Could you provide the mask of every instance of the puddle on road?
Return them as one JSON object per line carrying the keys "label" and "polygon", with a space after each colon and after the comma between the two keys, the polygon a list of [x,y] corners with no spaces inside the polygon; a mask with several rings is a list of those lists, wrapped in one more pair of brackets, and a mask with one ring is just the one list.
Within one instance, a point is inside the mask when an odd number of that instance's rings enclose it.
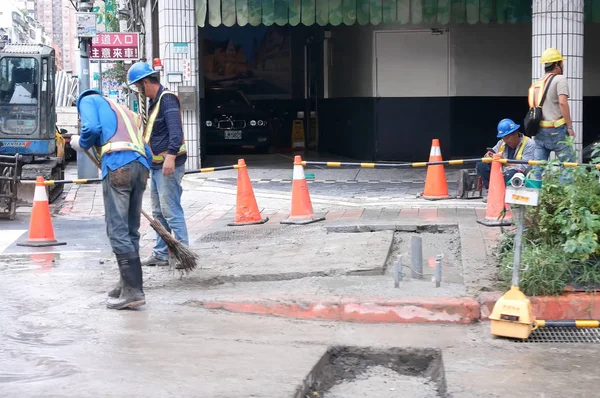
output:
{"label": "puddle on road", "polygon": [[90,255],[99,253],[99,251],[94,250],[92,251],[51,252],[19,253],[0,254],[0,272],[31,271],[47,271],[65,264],[64,261],[68,261],[68,265],[83,266],[85,259],[89,259]]}
{"label": "puddle on road", "polygon": [[[80,372],[79,368],[67,361],[51,357],[42,356],[40,357],[26,356],[24,357],[19,355],[11,360],[11,368],[14,371],[4,371],[0,369],[0,383],[19,382],[37,382],[71,376]],[[13,369],[28,369],[28,371],[23,373],[16,373]],[[31,370],[33,362],[35,365],[35,370]]]}
{"label": "puddle on road", "polygon": [[352,347],[331,347],[319,361],[305,380],[305,389],[299,397],[317,396],[327,398],[335,398],[355,396],[381,398],[404,396],[419,398],[442,398],[447,397],[445,375],[441,352],[435,349],[407,349],[393,348],[376,350],[368,348]]}

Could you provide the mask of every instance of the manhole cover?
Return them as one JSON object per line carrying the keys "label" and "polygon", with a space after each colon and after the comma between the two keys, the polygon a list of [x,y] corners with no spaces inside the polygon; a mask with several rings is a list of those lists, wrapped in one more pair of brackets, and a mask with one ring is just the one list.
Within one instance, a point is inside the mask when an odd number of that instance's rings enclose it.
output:
{"label": "manhole cover", "polygon": [[533,343],[587,343],[600,344],[600,328],[584,328],[562,327],[551,327],[549,328],[540,328],[533,331],[532,332],[527,340],[515,340],[516,342]]}

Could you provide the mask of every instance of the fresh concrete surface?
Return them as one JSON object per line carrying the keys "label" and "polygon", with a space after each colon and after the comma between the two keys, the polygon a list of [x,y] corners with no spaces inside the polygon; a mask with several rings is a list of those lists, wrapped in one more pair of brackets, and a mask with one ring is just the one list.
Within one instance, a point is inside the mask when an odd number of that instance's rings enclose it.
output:
{"label": "fresh concrete surface", "polygon": [[334,386],[323,395],[324,398],[344,398],[353,397],[376,398],[396,398],[399,396],[404,396],[414,398],[439,398],[435,384],[426,378],[413,376],[402,375],[384,366],[373,366],[360,375],[355,380],[349,381],[344,381]]}
{"label": "fresh concrete surface", "polygon": [[190,245],[193,249],[202,254],[201,263],[203,268],[202,272],[205,276],[234,277],[240,280],[265,280],[285,278],[286,274],[295,277],[317,275],[343,275],[359,273],[376,274],[383,274],[388,253],[392,244],[393,232],[386,231],[363,234],[329,234],[318,226],[292,226],[280,228],[268,228],[252,233],[247,230],[231,229],[221,232],[206,235]]}

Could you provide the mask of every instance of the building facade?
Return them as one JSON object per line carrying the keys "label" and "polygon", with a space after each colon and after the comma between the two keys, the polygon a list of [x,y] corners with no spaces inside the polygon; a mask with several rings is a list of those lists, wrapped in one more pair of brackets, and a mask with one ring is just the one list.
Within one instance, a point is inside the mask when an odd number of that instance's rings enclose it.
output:
{"label": "building facade", "polygon": [[43,26],[31,16],[26,8],[28,2],[15,2],[9,1],[0,11],[0,48],[2,48],[7,44],[45,44],[50,45],[51,41],[49,36],[45,32]]}
{"label": "building facade", "polygon": [[[254,72],[254,80],[285,81],[283,94],[256,95],[256,106],[291,115],[279,133],[282,148],[289,147],[291,123],[299,110],[316,114],[317,150],[363,160],[424,160],[428,158],[432,138],[441,139],[443,157],[481,156],[496,140],[496,124],[506,116],[520,123],[527,112],[527,90],[532,81],[544,73],[538,59],[545,48],[554,47],[563,53],[571,93],[569,101],[575,128],[577,149],[599,136],[600,76],[600,57],[594,43],[600,38],[600,0],[544,0],[470,1],[384,0],[377,2],[366,0],[300,0],[296,2],[208,0],[170,0],[157,3],[156,15],[151,13],[153,1],[146,4],[145,28],[148,33],[145,45],[148,60],[159,56],[164,64],[163,83],[174,91],[195,89],[197,106],[184,112],[184,126],[190,154],[189,168],[200,167],[203,150],[203,98],[206,75],[204,65],[214,66],[215,54],[206,51],[202,46],[217,37],[222,41],[234,37],[246,49],[242,60],[235,43],[223,50],[236,51],[235,69],[243,68],[246,62]],[[274,30],[289,38],[289,59],[266,73],[258,68],[251,51],[252,45],[245,37],[263,37]],[[188,70],[192,72],[180,82],[169,82],[169,73]],[[188,43],[187,52],[178,51],[181,43]]]}

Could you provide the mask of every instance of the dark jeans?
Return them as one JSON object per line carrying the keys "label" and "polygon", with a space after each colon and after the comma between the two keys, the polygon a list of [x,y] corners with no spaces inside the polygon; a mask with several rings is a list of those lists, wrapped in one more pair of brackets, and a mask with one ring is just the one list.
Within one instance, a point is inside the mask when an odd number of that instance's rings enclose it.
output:
{"label": "dark jeans", "polygon": [[149,173],[148,169],[136,160],[118,169],[109,172],[102,182],[107,233],[113,250],[116,255],[139,252],[140,231],[139,233],[143,196],[147,185]]}
{"label": "dark jeans", "polygon": [[[173,232],[177,240],[187,246],[189,245],[189,241],[187,228],[184,211],[181,204],[181,198],[183,191],[181,183],[185,173],[185,164],[175,167],[175,171],[174,175],[168,176],[164,176],[161,169],[153,169],[151,175],[151,197],[153,217],[159,221],[165,228],[169,232]],[[157,234],[156,244],[153,249],[153,254],[157,259],[164,260],[168,260],[168,248],[166,242]]]}
{"label": "dark jeans", "polygon": [[[488,163],[478,162],[476,165],[476,169],[478,176],[480,176],[486,189],[488,189],[490,180],[491,168],[492,164]],[[519,170],[516,169],[509,169],[504,172],[504,180],[506,184]]]}
{"label": "dark jeans", "polygon": [[[552,151],[554,151],[558,159],[562,162],[576,162],[576,154],[573,148],[564,142],[568,136],[568,131],[566,125],[562,126],[557,128],[540,128],[538,133],[535,137],[535,145],[534,160],[540,160],[547,161]],[[543,167],[535,166],[533,168],[534,179],[538,180],[542,180]],[[569,178],[566,172],[560,177],[562,181]]]}

